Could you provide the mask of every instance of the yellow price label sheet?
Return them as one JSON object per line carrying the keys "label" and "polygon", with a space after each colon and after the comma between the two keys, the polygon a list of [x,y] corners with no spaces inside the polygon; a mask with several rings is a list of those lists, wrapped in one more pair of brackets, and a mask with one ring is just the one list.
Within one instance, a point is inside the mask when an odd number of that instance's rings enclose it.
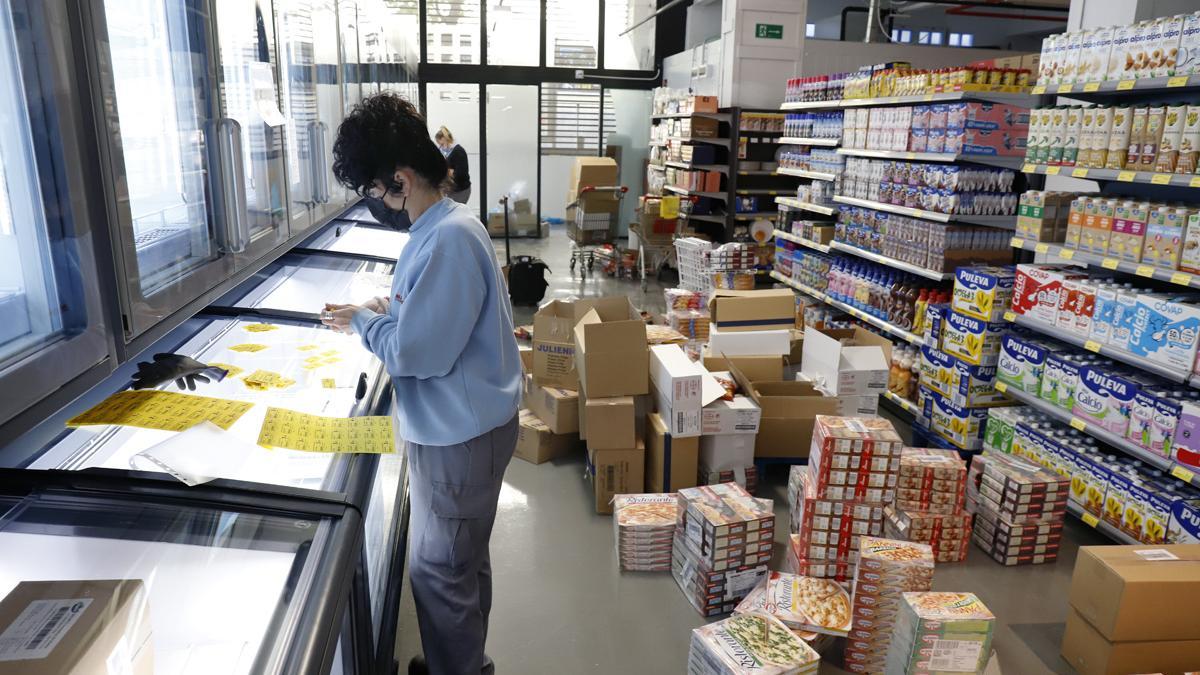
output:
{"label": "yellow price label sheet", "polygon": [[1048,244],[1043,243],[1039,243],[1035,245],[1035,252],[1041,254],[1047,253],[1049,250]]}
{"label": "yellow price label sheet", "polygon": [[337,389],[336,378],[323,378],[321,381],[323,388],[330,389]]}
{"label": "yellow price label sheet", "polygon": [[227,430],[252,407],[251,403],[233,400],[156,390],[129,390],[115,393],[87,411],[68,420],[65,426],[72,427],[95,425],[114,425],[171,431],[183,431],[203,421],[208,421]]}
{"label": "yellow price label sheet", "polygon": [[1031,163],[1027,163],[1023,165],[1022,171],[1025,173],[1033,173],[1037,170],[1037,165]]}
{"label": "yellow price label sheet", "polygon": [[1168,88],[1183,87],[1188,85],[1189,77],[1185,75],[1186,76],[1176,76],[1168,78],[1167,86]]}
{"label": "yellow price label sheet", "polygon": [[1120,171],[1117,176],[1116,180],[1123,182],[1131,182],[1135,180],[1136,176],[1136,171]]}
{"label": "yellow price label sheet", "polygon": [[266,391],[272,389],[284,389],[295,384],[295,380],[284,377],[278,373],[261,369],[259,369],[243,378],[243,382],[248,388],[258,391]]}
{"label": "yellow price label sheet", "polygon": [[1135,270],[1135,274],[1139,276],[1146,277],[1153,277],[1154,272],[1155,268],[1149,265],[1139,265]]}
{"label": "yellow price label sheet", "polygon": [[241,367],[230,364],[215,362],[211,362],[206,365],[213,367],[220,368],[227,371],[226,377],[231,378],[235,378],[245,370]]}
{"label": "yellow price label sheet", "polygon": [[1088,168],[1076,168],[1072,170],[1072,176],[1078,178],[1085,178],[1088,174]]}
{"label": "yellow price label sheet", "polygon": [[300,345],[296,350],[305,352],[320,349],[320,346],[315,344]]}
{"label": "yellow price label sheet", "polygon": [[1171,475],[1185,482],[1191,483],[1195,479],[1195,474],[1193,471],[1176,464],[1170,471]]}
{"label": "yellow price label sheet", "polygon": [[1197,176],[1190,179],[1189,183],[1189,187],[1194,188],[1200,187],[1200,176]]}
{"label": "yellow price label sheet", "polygon": [[1037,85],[1032,88],[1030,92],[1034,95],[1044,94],[1046,90],[1046,85]]}
{"label": "yellow price label sheet", "polygon": [[1151,178],[1151,183],[1157,185],[1166,185],[1170,184],[1172,178],[1172,174],[1160,173],[1155,173]]}
{"label": "yellow price label sheet", "polygon": [[1172,274],[1170,281],[1171,283],[1181,285],[1187,286],[1191,284],[1193,280],[1193,275],[1185,272],[1177,272]]}
{"label": "yellow price label sheet", "polygon": [[374,416],[343,418],[327,417],[303,413],[286,409],[271,407],[267,410],[257,443],[265,447],[278,447],[310,452],[384,454],[393,453],[395,448],[391,416]]}
{"label": "yellow price label sheet", "polygon": [[1101,350],[1101,345],[1095,341],[1089,340],[1084,343],[1085,350],[1097,353]]}
{"label": "yellow price label sheet", "polygon": [[1073,259],[1075,254],[1075,250],[1071,249],[1064,248],[1059,251],[1057,255],[1062,258],[1069,260]]}
{"label": "yellow price label sheet", "polygon": [[1084,512],[1081,516],[1081,520],[1088,525],[1093,528],[1097,527],[1099,523],[1099,519],[1093,514],[1088,512]]}
{"label": "yellow price label sheet", "polygon": [[259,333],[260,332],[270,332],[278,329],[278,326],[264,323],[256,323],[254,324],[248,324],[242,327],[243,329],[249,332]]}
{"label": "yellow price label sheet", "polygon": [[244,343],[242,344],[235,345],[228,347],[232,351],[243,353],[253,353],[270,348],[268,345],[253,343]]}
{"label": "yellow price label sheet", "polygon": [[1059,175],[1061,168],[1061,166],[1047,166],[1045,169],[1045,175]]}
{"label": "yellow price label sheet", "polygon": [[1007,383],[998,380],[995,384],[995,389],[1002,393],[1007,393]]}
{"label": "yellow price label sheet", "polygon": [[1104,257],[1101,262],[1101,266],[1106,269],[1113,270],[1117,269],[1120,261],[1114,258]]}
{"label": "yellow price label sheet", "polygon": [[1134,88],[1136,81],[1127,79],[1119,81],[1115,89],[1119,91],[1131,90]]}
{"label": "yellow price label sheet", "polygon": [[1075,429],[1079,431],[1086,431],[1086,423],[1082,420],[1076,417],[1072,417],[1070,421],[1070,426]]}
{"label": "yellow price label sheet", "polygon": [[1010,246],[1016,248],[1022,248],[1024,244],[1024,240],[1022,238],[1014,237],[1010,241]]}
{"label": "yellow price label sheet", "polygon": [[1016,316],[1014,312],[1010,311],[1006,311],[1003,315],[1004,320],[1011,322],[1015,321]]}
{"label": "yellow price label sheet", "polygon": [[1084,92],[1096,92],[1099,90],[1100,84],[1099,82],[1091,82],[1084,84],[1083,89]]}
{"label": "yellow price label sheet", "polygon": [[1061,94],[1070,93],[1073,91],[1073,84],[1063,84],[1059,86],[1057,92]]}

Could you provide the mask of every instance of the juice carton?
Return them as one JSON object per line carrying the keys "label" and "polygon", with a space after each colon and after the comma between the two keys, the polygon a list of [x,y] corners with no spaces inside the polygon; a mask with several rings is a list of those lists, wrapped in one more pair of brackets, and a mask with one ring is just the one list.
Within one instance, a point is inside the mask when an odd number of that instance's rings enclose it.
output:
{"label": "juice carton", "polygon": [[1147,203],[1128,200],[1117,203],[1109,247],[1109,255],[1123,261],[1137,262],[1141,260],[1146,233],[1150,207]]}
{"label": "juice carton", "polygon": [[955,376],[956,359],[949,355],[933,347],[923,346],[921,350],[920,371],[920,384],[948,398],[953,391],[952,382]]}
{"label": "juice carton", "polygon": [[1086,278],[1085,274],[1076,269],[1050,265],[1018,264],[1016,270],[1011,306],[1014,313],[1050,325],[1055,325],[1063,293],[1064,281]]}
{"label": "juice carton", "polygon": [[[1172,453],[1173,459],[1179,464],[1193,471],[1200,470],[1200,401],[1189,400],[1182,402],[1180,416]],[[1200,526],[1196,529],[1200,533]],[[1199,519],[1196,525],[1200,525]]]}
{"label": "juice carton", "polygon": [[1073,414],[1118,436],[1125,436],[1129,426],[1134,395],[1138,389],[1137,384],[1131,379],[1111,373],[1106,365],[1088,365],[1081,369],[1072,410]]}
{"label": "juice carton", "polygon": [[[1035,395],[1039,394],[1046,359],[1050,351],[1049,347],[1044,343],[1011,333],[1007,333],[1002,337],[1000,351],[997,364],[997,379],[1010,387]],[[924,381],[924,372],[921,379]]]}
{"label": "juice carton", "polygon": [[1108,149],[1113,120],[1112,108],[1097,107],[1089,110],[1094,110],[1094,121],[1091,129],[1092,137],[1090,154],[1087,162],[1084,166],[1100,168],[1106,165],[1108,154]]}
{"label": "juice carton", "polygon": [[1073,166],[1077,164],[1080,149],[1082,130],[1083,108],[1079,107],[1069,107],[1066,111],[1061,162],[1065,166]]}
{"label": "juice carton", "polygon": [[964,266],[956,270],[951,307],[956,312],[987,322],[999,320],[1011,304],[1014,275],[1013,267],[985,266],[970,267]]}
{"label": "juice carton", "polygon": [[1138,296],[1134,319],[1127,349],[1135,355],[1142,356],[1183,373],[1189,373],[1196,356],[1198,340],[1200,336],[1200,307],[1175,300],[1162,294],[1143,294]]}
{"label": "juice carton", "polygon": [[1179,268],[1186,271],[1200,273],[1200,212],[1189,213],[1180,259]]}
{"label": "juice carton", "polygon": [[1087,208],[1087,202],[1092,199],[1089,197],[1082,197],[1072,200],[1068,214],[1066,235],[1064,239],[1064,244],[1065,248],[1079,249],[1081,245],[1081,236]]}
{"label": "juice carton", "polygon": [[942,338],[942,351],[968,364],[978,366],[994,366],[998,359],[1001,337],[1007,328],[1007,324],[1003,321],[991,322],[982,320],[952,311],[945,319]]}

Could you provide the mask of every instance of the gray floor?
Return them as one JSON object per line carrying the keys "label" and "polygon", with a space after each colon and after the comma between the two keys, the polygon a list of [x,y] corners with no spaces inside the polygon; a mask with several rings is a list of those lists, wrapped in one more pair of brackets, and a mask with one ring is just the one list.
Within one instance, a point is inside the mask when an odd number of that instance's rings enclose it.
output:
{"label": "gray floor", "polygon": [[[619,573],[614,560],[612,518],[595,514],[581,456],[536,466],[515,459],[508,469],[491,547],[495,579],[495,594],[488,648],[500,673],[685,673],[690,629],[704,623],[667,574]],[[1067,609],[1066,598],[1078,546],[1109,543],[1107,539],[1070,517],[1057,564],[1009,568],[998,565],[973,548],[965,563],[939,565],[935,575],[936,589],[975,592],[1000,621],[994,644],[1004,674],[1072,673],[1057,655]],[[645,295],[637,283],[598,276],[582,282],[568,273],[569,248],[562,230],[555,230],[548,240],[514,240],[513,253],[540,255],[553,270],[548,297],[628,295],[636,306],[659,313],[662,309],[661,285],[653,284]],[[784,468],[769,472],[759,496],[774,498],[778,521],[773,569],[782,562],[787,529]],[[397,651],[402,667],[421,649],[413,605],[407,586],[402,601]],[[821,673],[840,673],[840,644],[827,657]],[[517,323],[531,322],[532,309],[517,308]]]}

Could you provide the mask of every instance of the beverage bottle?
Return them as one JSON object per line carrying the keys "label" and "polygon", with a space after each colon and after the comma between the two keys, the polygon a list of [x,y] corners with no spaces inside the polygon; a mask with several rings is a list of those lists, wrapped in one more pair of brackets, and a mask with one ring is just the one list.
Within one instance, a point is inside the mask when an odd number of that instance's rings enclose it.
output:
{"label": "beverage bottle", "polygon": [[910,378],[908,384],[908,390],[905,395],[906,399],[914,402],[918,400],[918,392],[920,376],[920,359],[918,350],[914,348],[912,351],[913,357],[910,366]]}
{"label": "beverage bottle", "polygon": [[919,334],[923,332],[924,328],[925,309],[928,304],[928,297],[929,293],[927,289],[922,289],[919,294],[913,308],[913,312],[911,324],[911,331]]}
{"label": "beverage bottle", "polygon": [[902,397],[907,398],[907,393],[910,387],[911,377],[912,359],[907,349],[901,351],[900,362],[900,366],[897,378],[897,385],[893,392]]}
{"label": "beverage bottle", "polygon": [[898,382],[900,366],[899,350],[894,350],[892,356],[889,372],[888,390],[894,393],[898,391]]}

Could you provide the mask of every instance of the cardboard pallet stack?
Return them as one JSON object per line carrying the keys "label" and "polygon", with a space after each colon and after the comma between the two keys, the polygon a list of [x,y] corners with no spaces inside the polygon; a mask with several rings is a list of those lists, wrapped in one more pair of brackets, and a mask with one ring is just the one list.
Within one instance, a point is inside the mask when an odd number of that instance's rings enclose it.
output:
{"label": "cardboard pallet stack", "polygon": [[711,486],[699,486],[678,491],[678,511],[672,555],[672,572],[677,583],[688,599],[703,615],[708,616],[732,612],[736,606],[767,574],[773,548],[774,520],[772,500],[755,499],[735,482]]}
{"label": "cardboard pallet stack", "polygon": [[573,332],[577,311],[584,309],[586,305],[560,301],[551,301],[538,310],[534,317],[534,335],[532,349],[522,353],[526,374],[518,440],[514,456],[536,465],[577,451],[579,444],[578,376],[575,365]]}
{"label": "cardboard pallet stack", "polygon": [[988,661],[996,617],[973,594],[952,592],[906,592],[901,595],[900,610],[897,615],[886,660],[886,673],[900,675],[914,675],[939,672],[948,673],[982,673]]}
{"label": "cardboard pallet stack", "polygon": [[865,536],[881,536],[884,507],[894,501],[903,443],[889,421],[879,418],[840,417],[820,415],[816,417],[808,463],[794,484],[800,486],[794,496],[793,529],[796,533],[791,556],[794,571],[814,577],[814,565],[823,566],[824,576],[845,579],[852,578],[861,538]]}
{"label": "cardboard pallet stack", "polygon": [[1005,565],[1041,564],[1056,561],[1070,487],[1070,479],[1011,455],[985,454],[974,458],[968,482],[968,503],[975,509],[973,539],[976,545],[998,562]]}
{"label": "cardboard pallet stack", "polygon": [[937,562],[958,562],[966,559],[971,535],[971,515],[964,509],[967,469],[965,462],[953,451],[929,448],[905,448],[902,454],[896,502],[885,510],[886,521],[884,531],[888,538],[930,544]]}
{"label": "cardboard pallet stack", "polygon": [[805,675],[818,673],[821,656],[774,616],[758,613],[735,615],[722,621],[693,629],[689,652],[688,675],[739,675],[751,673],[766,675]]}
{"label": "cardboard pallet stack", "polygon": [[669,571],[678,506],[677,495],[670,493],[662,494],[653,493],[649,494],[617,494],[613,500],[615,540],[619,569],[623,571]]}
{"label": "cardboard pallet stack", "polygon": [[871,537],[864,537],[860,544],[860,559],[855,572],[853,600],[853,624],[847,639],[845,653],[845,669],[855,673],[880,673],[884,671],[894,623],[900,611],[902,595],[907,592],[927,591],[931,589],[935,563],[932,549],[924,544]]}

